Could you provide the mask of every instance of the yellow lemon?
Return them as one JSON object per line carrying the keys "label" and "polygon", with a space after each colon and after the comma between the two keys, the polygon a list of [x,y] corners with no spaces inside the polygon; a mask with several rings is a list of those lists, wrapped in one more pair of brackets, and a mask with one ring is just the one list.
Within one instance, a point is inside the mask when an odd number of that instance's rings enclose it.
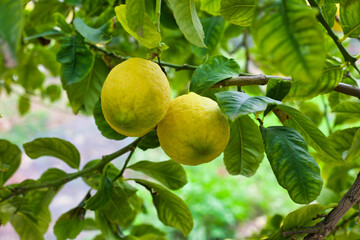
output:
{"label": "yellow lemon", "polygon": [[157,64],[148,60],[137,58],[131,58],[119,64],[112,69],[105,80],[101,93],[101,103],[104,116],[109,125],[116,131],[123,135],[135,137],[141,137],[154,128],[166,114],[171,99],[170,87],[166,76]]}
{"label": "yellow lemon", "polygon": [[187,165],[197,165],[211,161],[220,155],[224,150],[228,143],[230,135],[230,130],[228,121],[216,102],[209,98],[203,97],[191,92],[191,93],[178,97],[171,101],[167,113],[162,121],[158,125],[157,131],[161,147],[170,158],[179,163]]}

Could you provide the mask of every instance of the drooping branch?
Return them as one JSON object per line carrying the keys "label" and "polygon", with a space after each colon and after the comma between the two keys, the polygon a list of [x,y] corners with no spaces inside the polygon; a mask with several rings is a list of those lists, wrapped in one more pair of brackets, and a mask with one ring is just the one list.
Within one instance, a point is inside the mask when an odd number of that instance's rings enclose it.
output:
{"label": "drooping branch", "polygon": [[[292,81],[292,79],[288,77],[272,76],[260,74],[258,75],[254,75],[240,76],[221,81],[217,83],[213,86],[214,88],[218,87],[229,86],[237,86],[258,85],[266,85],[270,79],[281,79],[287,81]],[[339,83],[339,85],[334,88],[334,92],[335,91],[359,98],[360,100],[360,88],[347,84],[343,83]]]}
{"label": "drooping branch", "polygon": [[111,154],[103,156],[101,161],[94,165],[90,167],[68,175],[60,179],[42,183],[38,183],[30,185],[20,187],[16,187],[11,190],[11,194],[4,198],[0,199],[0,203],[14,196],[27,193],[27,192],[39,189],[51,187],[57,187],[62,185],[75,179],[93,171],[102,169],[105,165],[109,163],[116,158],[128,152],[133,150],[137,145],[141,138],[138,139],[121,149]]}
{"label": "drooping branch", "polygon": [[351,55],[349,53],[345,48],[340,42],[338,37],[333,31],[327,23],[323,15],[322,14],[320,9],[315,0],[308,0],[309,4],[317,9],[318,9],[319,13],[317,14],[317,18],[318,20],[323,26],[326,30],[328,34],[333,40],[337,46],[340,51],[346,62],[348,62],[354,67],[356,71],[360,74],[360,70],[356,64],[357,59]]}

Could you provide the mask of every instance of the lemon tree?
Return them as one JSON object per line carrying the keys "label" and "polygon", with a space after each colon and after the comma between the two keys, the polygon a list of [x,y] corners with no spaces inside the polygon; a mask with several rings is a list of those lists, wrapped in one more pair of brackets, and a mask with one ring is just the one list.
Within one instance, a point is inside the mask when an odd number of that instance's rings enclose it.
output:
{"label": "lemon tree", "polygon": [[[0,5],[0,164],[0,237],[3,225],[12,225],[21,240],[42,240],[51,232],[59,239],[77,239],[83,231],[93,230],[95,240],[110,239],[238,239],[250,238],[259,239],[360,239],[357,223],[358,210],[352,207],[360,201],[360,177],[356,175],[360,167],[360,88],[359,51],[360,1],[356,0],[186,0],[1,0]],[[272,214],[254,235],[237,235],[244,220],[234,215],[195,217],[185,198],[199,199],[190,193],[182,199],[174,192],[187,184],[186,170],[204,169],[222,185],[222,175],[234,175],[240,185],[244,177],[260,176],[258,169],[265,165],[272,167],[267,174],[274,177],[271,183],[298,207],[286,215],[278,210],[277,199],[268,199]],[[96,160],[82,159],[76,145],[64,139],[39,132],[36,139],[18,142],[1,137],[7,122],[16,122],[8,112],[16,107],[3,105],[3,98],[17,99],[17,109],[20,116],[26,115],[37,103],[51,107],[70,107],[73,114],[91,118],[101,134],[122,147],[112,153],[99,152]],[[55,198],[61,199],[61,187],[80,177],[87,186],[89,192],[71,208],[52,221],[49,206]],[[16,175],[25,154],[32,159],[51,156],[62,161],[70,168],[50,168],[35,180],[30,172],[27,179],[18,183]],[[170,228],[158,229],[156,220],[143,206],[152,205],[159,221]],[[149,151],[152,159],[134,159],[134,152]],[[211,174],[210,161],[218,162],[221,167],[216,174]],[[261,181],[257,186],[246,186],[251,193],[263,190]],[[85,139],[88,150],[100,140],[95,138]],[[151,215],[152,221],[140,222],[139,215]],[[152,202],[142,196],[143,191],[149,191]],[[167,159],[157,159],[162,150],[167,154]],[[75,139],[71,125],[65,132]],[[260,206],[256,206],[256,213],[265,215]],[[204,202],[203,209],[214,210]],[[238,210],[245,206],[232,206]]]}

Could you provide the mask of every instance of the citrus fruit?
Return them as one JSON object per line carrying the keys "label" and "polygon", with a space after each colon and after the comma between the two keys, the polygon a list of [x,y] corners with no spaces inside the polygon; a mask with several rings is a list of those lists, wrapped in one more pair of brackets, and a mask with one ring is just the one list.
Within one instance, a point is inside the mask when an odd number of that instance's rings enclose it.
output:
{"label": "citrus fruit", "polygon": [[178,97],[171,101],[168,111],[162,121],[158,124],[157,131],[161,147],[167,155],[177,162],[186,165],[197,165],[211,161],[220,155],[224,150],[229,140],[230,134],[229,124],[227,119],[220,109],[216,102],[209,98],[203,97],[191,92],[191,93]]}
{"label": "citrus fruit", "polygon": [[131,58],[114,67],[110,72],[107,77],[102,88],[101,95],[101,101],[102,109],[105,119],[112,128],[119,133],[127,136],[140,137],[144,135],[155,127],[165,115],[169,105],[171,96],[170,91],[170,87],[166,76],[159,66],[155,63],[148,60],[137,58]]}

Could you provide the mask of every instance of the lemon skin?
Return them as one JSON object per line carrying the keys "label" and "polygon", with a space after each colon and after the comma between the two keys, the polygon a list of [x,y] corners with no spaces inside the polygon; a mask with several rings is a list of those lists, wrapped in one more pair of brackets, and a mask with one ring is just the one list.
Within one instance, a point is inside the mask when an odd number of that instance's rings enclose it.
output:
{"label": "lemon skin", "polygon": [[171,101],[168,111],[163,120],[158,124],[157,131],[160,144],[165,153],[175,161],[182,164],[195,166],[203,163],[210,162],[221,154],[227,146],[230,136],[230,130],[228,120],[221,111],[217,103],[211,99],[203,97],[191,92],[187,95],[183,95]]}
{"label": "lemon skin", "polygon": [[158,65],[151,61],[139,58],[131,58],[114,67],[110,72],[107,77],[102,88],[101,95],[101,101],[102,109],[105,119],[114,130],[121,134],[132,137],[141,137],[153,129],[159,123],[166,113],[170,102],[171,96],[170,87],[166,76]]}

